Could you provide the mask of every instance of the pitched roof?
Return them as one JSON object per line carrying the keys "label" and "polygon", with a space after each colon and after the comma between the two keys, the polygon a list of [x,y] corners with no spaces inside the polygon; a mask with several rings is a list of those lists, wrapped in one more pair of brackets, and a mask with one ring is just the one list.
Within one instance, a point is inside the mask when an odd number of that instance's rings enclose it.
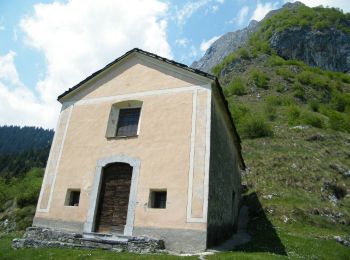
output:
{"label": "pitched roof", "polygon": [[242,156],[241,149],[241,140],[239,136],[231,116],[228,106],[228,104],[224,96],[222,89],[218,80],[216,76],[210,74],[197,69],[191,68],[184,64],[168,59],[146,51],[142,50],[138,48],[134,48],[105,66],[101,69],[95,72],[83,80],[60,95],[59,95],[57,99],[58,101],[70,93],[74,91],[84,84],[103,72],[112,66],[128,56],[133,53],[139,53],[144,55],[169,64],[204,77],[214,81],[217,88],[219,90],[220,96],[225,106],[225,112],[229,115],[231,126],[232,124],[235,139],[236,143],[235,144],[237,148],[239,156],[240,165],[243,170],[246,167]]}
{"label": "pitched roof", "polygon": [[60,95],[59,95],[57,99],[58,101],[65,96],[78,88],[82,85],[98,75],[106,70],[126,57],[133,53],[140,53],[147,56],[158,60],[175,66],[188,71],[207,78],[212,80],[216,80],[216,77],[212,75],[202,71],[186,66],[188,65],[182,64],[177,62],[157,55],[140,49],[138,48],[134,48],[110,63],[101,69],[95,72],[79,83],[66,91]]}

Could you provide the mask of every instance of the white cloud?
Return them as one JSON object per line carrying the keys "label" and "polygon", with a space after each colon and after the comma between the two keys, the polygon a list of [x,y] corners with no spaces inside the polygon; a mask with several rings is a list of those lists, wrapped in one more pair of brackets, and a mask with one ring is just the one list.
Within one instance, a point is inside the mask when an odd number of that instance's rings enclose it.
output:
{"label": "white cloud", "polygon": [[[40,125],[47,127],[54,127],[59,112],[59,104],[56,100],[57,96],[89,75],[132,48],[138,47],[172,59],[172,53],[166,37],[166,31],[167,23],[165,19],[168,5],[157,0],[131,0],[127,1],[89,0],[73,0],[65,3],[38,4],[34,6],[34,12],[32,16],[25,17],[20,23],[20,28],[25,34],[26,43],[42,52],[46,56],[47,70],[42,80],[37,83],[36,94],[21,86],[25,91],[17,91],[20,84],[14,75],[18,72],[11,66],[11,62],[5,62],[2,66],[12,73],[11,84],[2,82],[0,86],[1,113],[0,111],[1,124]],[[26,93],[26,99],[22,101],[26,108],[25,119],[20,112],[17,101],[22,99],[21,93]],[[1,58],[13,61],[14,53]],[[12,90],[12,85],[16,85],[16,89]],[[6,112],[9,116],[2,115]]]}
{"label": "white cloud", "polygon": [[222,36],[215,36],[210,39],[206,41],[202,41],[202,43],[200,45],[200,50],[203,52],[205,52],[215,41],[221,37]]}
{"label": "white cloud", "polygon": [[218,11],[219,7],[218,5],[214,5],[213,7],[212,5],[212,12],[215,13]]}
{"label": "white cloud", "polygon": [[181,8],[176,7],[175,6],[176,10],[175,18],[178,24],[183,25],[186,23],[186,22],[196,11],[210,2],[210,0],[198,0],[200,1],[192,2],[188,2]]}
{"label": "white cloud", "polygon": [[187,38],[180,38],[182,39],[177,39],[175,40],[175,44],[179,45],[177,46],[186,47],[188,45],[189,41]]}
{"label": "white cloud", "polygon": [[256,9],[255,9],[253,14],[251,18],[251,20],[255,20],[259,21],[263,19],[268,12],[272,10],[277,8],[278,6],[278,2],[272,3],[273,2],[268,2],[264,3],[258,2]]}
{"label": "white cloud", "polygon": [[47,124],[52,113],[53,112],[50,107],[39,102],[31,91],[20,81],[19,76],[14,63],[14,59],[16,55],[12,50],[5,55],[0,57],[0,115],[0,125],[35,125],[47,127],[52,127],[51,123]]}
{"label": "white cloud", "polygon": [[[350,7],[349,0],[297,0],[299,1],[310,7],[314,7],[317,6],[322,5],[325,7],[327,6],[332,7],[336,7],[341,9],[345,12],[350,12]],[[284,1],[287,2],[296,2],[292,0],[293,1]]]}
{"label": "white cloud", "polygon": [[16,53],[12,51],[9,51],[8,54],[4,55],[5,56],[0,56],[0,80],[3,82],[7,82],[11,84],[17,85],[21,84],[20,83],[19,77],[14,63],[14,58],[16,55]]}
{"label": "white cloud", "polygon": [[238,25],[242,25],[244,22],[248,14],[249,8],[248,6],[245,6],[241,8],[236,18],[236,20],[238,24]]}
{"label": "white cloud", "polygon": [[[179,25],[184,25],[189,18],[196,12],[201,8],[205,6],[210,3],[224,4],[224,0],[198,0],[196,1],[190,1],[185,4],[180,8],[177,6],[174,7],[176,11],[175,10],[175,14],[173,18]],[[208,13],[210,11],[215,13],[218,9],[220,7],[215,4],[211,7],[210,8],[205,10],[205,13]]]}

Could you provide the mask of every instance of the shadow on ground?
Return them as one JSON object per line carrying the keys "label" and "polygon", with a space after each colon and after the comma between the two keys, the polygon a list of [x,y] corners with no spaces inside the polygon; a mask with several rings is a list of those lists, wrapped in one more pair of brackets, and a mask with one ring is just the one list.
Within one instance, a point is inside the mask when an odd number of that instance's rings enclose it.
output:
{"label": "shadow on ground", "polygon": [[274,227],[267,217],[261,204],[255,192],[248,195],[242,196],[242,201],[243,207],[246,206],[249,208],[249,221],[247,227],[247,231],[251,237],[251,241],[245,244],[239,245],[234,248],[235,251],[256,252],[268,252],[281,255],[287,255],[285,248],[276,231]]}

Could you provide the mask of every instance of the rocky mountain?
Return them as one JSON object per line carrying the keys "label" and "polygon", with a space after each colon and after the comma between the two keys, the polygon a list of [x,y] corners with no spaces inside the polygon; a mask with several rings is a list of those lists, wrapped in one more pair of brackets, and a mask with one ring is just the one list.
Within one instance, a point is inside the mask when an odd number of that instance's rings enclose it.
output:
{"label": "rocky mountain", "polygon": [[222,36],[211,45],[208,49],[203,57],[199,60],[192,63],[191,67],[207,72],[210,72],[211,68],[220,62],[225,57],[230,53],[236,51],[240,47],[246,43],[248,39],[251,34],[257,31],[259,22],[252,20],[248,26],[244,29],[233,32],[229,32]]}
{"label": "rocky mountain", "polygon": [[261,22],[252,21],[246,28],[233,32],[229,32],[221,37],[211,45],[202,58],[191,65],[194,68],[208,72],[225,57],[230,53],[247,44],[249,38],[255,33],[259,31],[263,31],[272,49],[285,59],[295,59],[300,60],[311,66],[315,66],[329,70],[343,72],[350,72],[350,14],[343,14],[338,10],[333,8],[326,11],[322,8],[308,8],[303,4],[299,2],[285,4],[281,9],[270,11]]}
{"label": "rocky mountain", "polygon": [[[327,70],[343,72],[350,72],[350,35],[336,28],[326,28],[321,31],[314,31],[310,26],[305,27],[295,26],[279,32],[274,32],[270,39],[270,45],[277,53],[277,54],[286,59],[295,59],[304,61],[307,64],[314,67],[319,67]],[[350,19],[349,22],[349,29],[350,27]]]}

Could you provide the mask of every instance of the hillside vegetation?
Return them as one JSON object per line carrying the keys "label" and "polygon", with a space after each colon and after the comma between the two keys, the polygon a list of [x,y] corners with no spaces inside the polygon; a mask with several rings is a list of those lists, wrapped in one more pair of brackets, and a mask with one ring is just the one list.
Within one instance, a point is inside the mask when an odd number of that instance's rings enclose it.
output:
{"label": "hillside vegetation", "polygon": [[259,255],[269,259],[271,253],[299,258],[347,259],[350,254],[349,248],[336,242],[334,237],[339,236],[349,240],[350,227],[350,76],[344,73],[327,71],[316,67],[311,67],[298,60],[286,60],[276,54],[269,44],[269,38],[276,31],[282,31],[291,26],[312,26],[313,30],[321,30],[328,27],[336,27],[349,34],[349,14],[344,14],[338,10],[325,8],[310,8],[303,6],[291,10],[284,10],[275,13],[263,21],[259,31],[250,38],[247,44],[228,56],[212,70],[218,76],[229,104],[231,113],[243,141],[243,153],[248,169],[244,173],[243,180],[246,190],[244,202],[250,209],[249,231],[253,238],[251,242],[238,248],[245,252],[268,252]]}
{"label": "hillside vegetation", "polygon": [[11,232],[17,230],[22,230],[31,225],[34,214],[43,176],[43,172],[48,156],[53,136],[53,131],[40,128],[32,127],[2,126],[0,129],[0,232]]}

